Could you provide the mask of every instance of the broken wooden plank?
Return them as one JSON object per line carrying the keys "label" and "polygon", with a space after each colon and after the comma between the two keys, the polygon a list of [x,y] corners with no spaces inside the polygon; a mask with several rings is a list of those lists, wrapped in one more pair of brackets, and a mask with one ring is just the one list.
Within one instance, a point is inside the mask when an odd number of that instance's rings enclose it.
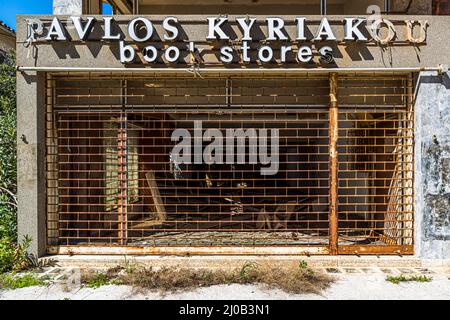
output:
{"label": "broken wooden plank", "polygon": [[151,193],[153,200],[157,215],[157,220],[160,221],[165,221],[166,219],[166,212],[164,204],[162,199],[160,193],[159,189],[157,185],[155,175],[153,171],[150,171],[145,174],[147,182],[150,188]]}

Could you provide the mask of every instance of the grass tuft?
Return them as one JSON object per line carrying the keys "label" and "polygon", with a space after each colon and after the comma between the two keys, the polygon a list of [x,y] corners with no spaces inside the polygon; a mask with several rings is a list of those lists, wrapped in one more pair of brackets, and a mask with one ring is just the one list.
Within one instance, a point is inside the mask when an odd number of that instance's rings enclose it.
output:
{"label": "grass tuft", "polygon": [[82,277],[81,281],[85,284],[86,287],[94,289],[100,288],[101,286],[110,285],[111,281],[107,274],[106,274],[99,272],[93,273],[95,274],[87,273],[83,274]]}
{"label": "grass tuft", "polygon": [[398,284],[402,282],[420,282],[422,283],[427,282],[431,282],[432,280],[432,278],[425,275],[412,275],[410,276],[401,275],[397,276],[387,276],[386,281],[388,281],[394,284]]}
{"label": "grass tuft", "polygon": [[308,268],[308,264],[305,260],[301,260],[299,263],[299,268],[304,269]]}
{"label": "grass tuft", "polygon": [[241,280],[245,280],[244,281],[248,279],[250,274],[258,268],[258,264],[256,262],[248,261],[244,263],[244,264],[240,270],[239,275]]}

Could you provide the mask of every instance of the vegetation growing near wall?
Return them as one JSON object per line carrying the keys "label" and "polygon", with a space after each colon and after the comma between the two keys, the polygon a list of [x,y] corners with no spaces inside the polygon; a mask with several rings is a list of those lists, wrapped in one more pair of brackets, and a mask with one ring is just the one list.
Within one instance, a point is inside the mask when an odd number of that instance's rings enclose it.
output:
{"label": "vegetation growing near wall", "polygon": [[[0,160],[0,239],[6,239],[11,242],[16,242],[17,236],[17,202],[16,193],[17,189],[16,152],[16,83],[15,54],[12,52],[5,57],[3,64],[0,64]],[[4,241],[2,247],[6,246]]]}
{"label": "vegetation growing near wall", "polygon": [[37,275],[32,273],[28,273],[23,275],[17,275],[14,273],[8,274],[0,275],[0,288],[5,289],[16,289],[28,287],[33,286],[42,286],[46,284],[44,280],[40,279]]}
{"label": "vegetation growing near wall", "polygon": [[[31,239],[27,238],[20,244],[17,240],[17,173],[16,166],[17,162],[16,151],[16,82],[15,53],[12,51],[3,57],[0,66],[0,274],[13,271],[14,272],[24,270],[30,267],[33,264],[26,251],[30,245]],[[13,286],[9,280],[8,276],[3,275],[2,278],[6,283],[7,287]],[[24,278],[25,283],[31,278]]]}
{"label": "vegetation growing near wall", "polygon": [[306,293],[314,293],[318,294],[327,288],[334,282],[333,278],[323,273],[316,272],[307,266],[303,261],[298,266],[281,268],[268,265],[261,265],[254,262],[247,262],[240,268],[232,270],[204,270],[181,268],[176,267],[148,268],[143,267],[129,268],[121,266],[110,269],[105,273],[100,274],[93,272],[85,271],[82,277],[82,283],[91,288],[97,288],[102,285],[115,284],[128,285],[140,289],[160,290],[162,292],[186,290],[215,285],[226,284],[259,284],[269,288],[274,288],[283,290],[289,293],[299,294]]}
{"label": "vegetation growing near wall", "polygon": [[26,237],[22,243],[18,243],[7,238],[0,239],[0,274],[12,271],[14,272],[19,271],[25,270],[33,266],[33,262],[27,253],[27,250],[31,242],[30,238]]}
{"label": "vegetation growing near wall", "polygon": [[412,275],[410,276],[400,275],[398,276],[387,276],[386,281],[388,281],[394,284],[398,284],[402,282],[431,282],[432,280],[432,278],[424,275]]}
{"label": "vegetation growing near wall", "polygon": [[86,287],[96,289],[102,286],[108,285],[111,284],[111,280],[106,274],[98,272],[91,276],[87,276],[84,280],[85,285]]}

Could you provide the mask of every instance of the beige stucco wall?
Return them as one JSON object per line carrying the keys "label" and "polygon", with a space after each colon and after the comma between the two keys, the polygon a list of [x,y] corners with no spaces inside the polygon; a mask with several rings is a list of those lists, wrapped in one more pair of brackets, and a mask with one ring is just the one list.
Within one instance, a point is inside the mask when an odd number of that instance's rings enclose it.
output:
{"label": "beige stucco wall", "polygon": [[0,30],[0,49],[4,51],[8,51],[12,49],[15,49],[16,45],[16,40],[14,36],[9,33],[7,33],[2,30]]}

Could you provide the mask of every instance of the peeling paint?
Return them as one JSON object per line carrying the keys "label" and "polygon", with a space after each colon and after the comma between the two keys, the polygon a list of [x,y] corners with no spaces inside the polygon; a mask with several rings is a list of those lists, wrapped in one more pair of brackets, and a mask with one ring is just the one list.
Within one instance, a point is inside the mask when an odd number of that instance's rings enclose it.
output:
{"label": "peeling paint", "polygon": [[425,216],[426,220],[425,239],[440,240],[450,241],[450,193],[447,193],[443,195],[428,195],[426,198],[426,207]]}
{"label": "peeling paint", "polygon": [[438,79],[433,75],[425,76],[419,84],[419,89],[417,99],[416,110],[420,115],[421,127],[415,131],[421,141],[421,151],[419,157],[422,181],[420,188],[423,196],[421,205],[422,211],[415,214],[423,214],[422,233],[422,257],[439,258],[449,257],[450,253],[442,249],[450,239],[450,132],[449,128],[450,122],[450,88],[448,84],[449,74]]}
{"label": "peeling paint", "polygon": [[426,173],[425,178],[425,188],[424,192],[435,195],[440,194],[450,193],[450,141],[445,141],[441,144],[438,138],[434,135],[431,142],[425,143],[423,155],[424,171]]}
{"label": "peeling paint", "polygon": [[425,147],[424,158],[423,157],[425,171],[424,180],[424,189],[426,206],[424,214],[425,228],[425,234],[424,235],[426,239],[441,240],[450,240],[450,143],[440,144],[439,139],[433,135],[432,141]]}

